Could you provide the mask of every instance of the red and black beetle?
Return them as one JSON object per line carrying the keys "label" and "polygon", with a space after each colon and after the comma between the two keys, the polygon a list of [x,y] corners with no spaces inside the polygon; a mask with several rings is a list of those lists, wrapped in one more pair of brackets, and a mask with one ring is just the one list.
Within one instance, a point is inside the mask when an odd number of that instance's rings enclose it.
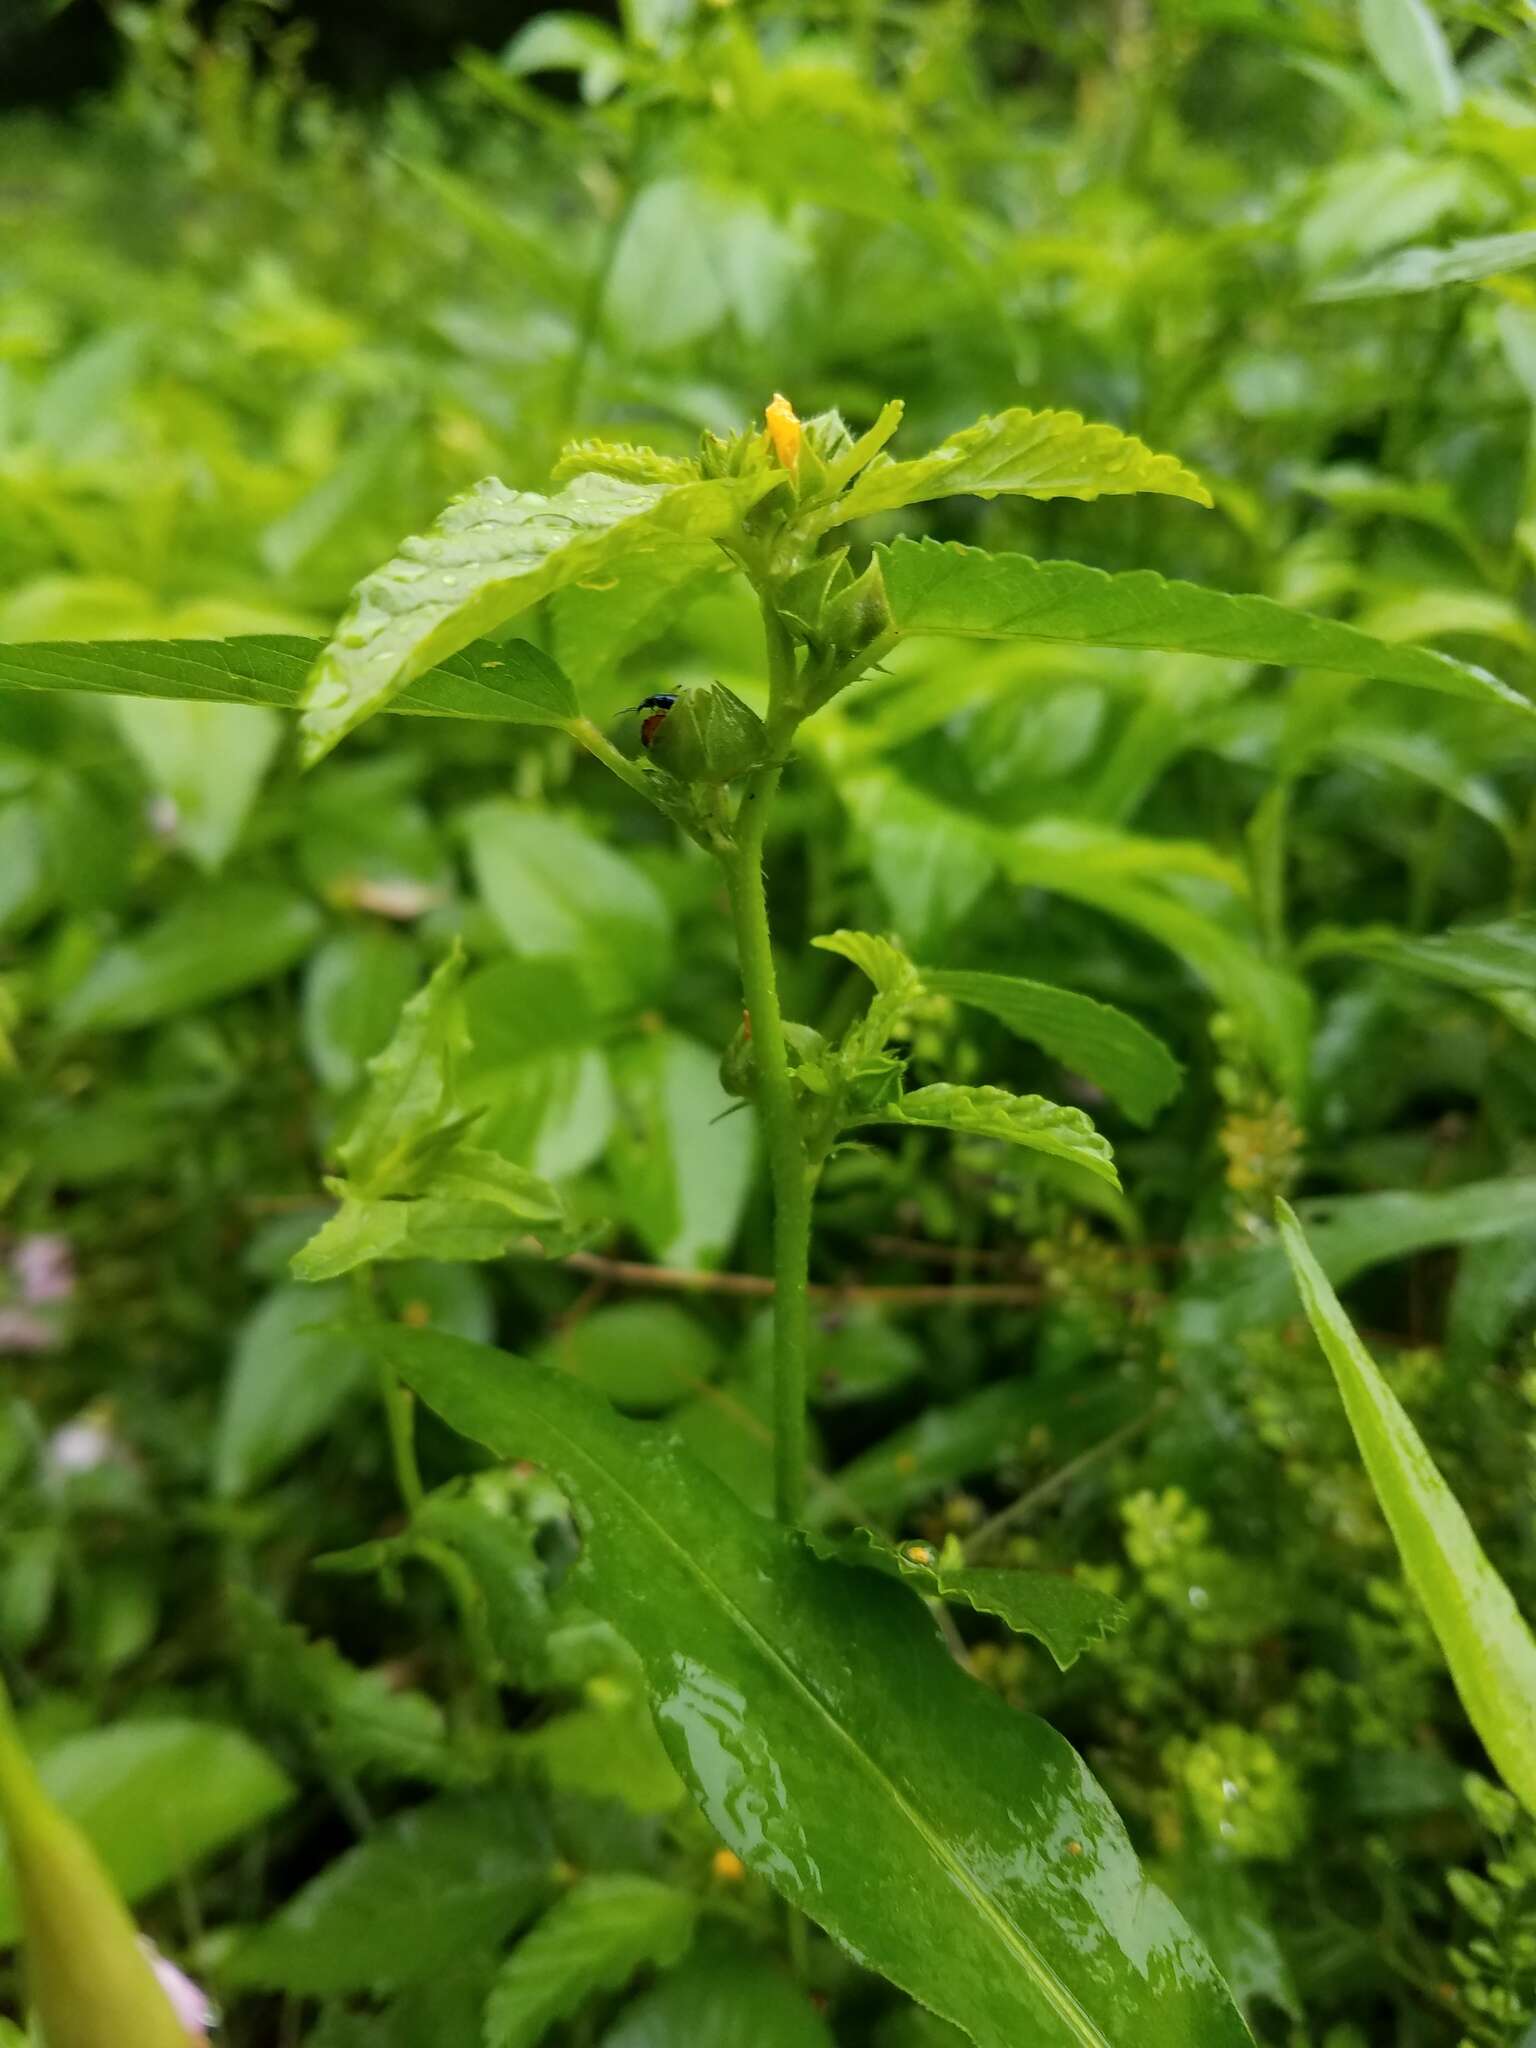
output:
{"label": "red and black beetle", "polygon": [[662,693],[649,696],[631,710],[649,713],[643,720],[640,730],[641,745],[648,749],[653,743],[656,734],[677,701],[677,693]]}

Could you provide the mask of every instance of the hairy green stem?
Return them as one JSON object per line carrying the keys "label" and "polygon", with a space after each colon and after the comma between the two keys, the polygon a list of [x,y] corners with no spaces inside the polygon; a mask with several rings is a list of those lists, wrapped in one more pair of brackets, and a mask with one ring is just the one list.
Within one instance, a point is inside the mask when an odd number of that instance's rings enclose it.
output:
{"label": "hairy green stem", "polygon": [[774,1201],[774,1437],[776,1510],[781,1521],[798,1521],[805,1497],[807,1460],[807,1397],[808,1267],[813,1177],[801,1135],[778,996],[762,869],[762,850],[769,812],[783,767],[777,763],[758,768],[748,780],[741,799],[734,846],[725,860],[757,1078],[756,1103],[765,1133]]}

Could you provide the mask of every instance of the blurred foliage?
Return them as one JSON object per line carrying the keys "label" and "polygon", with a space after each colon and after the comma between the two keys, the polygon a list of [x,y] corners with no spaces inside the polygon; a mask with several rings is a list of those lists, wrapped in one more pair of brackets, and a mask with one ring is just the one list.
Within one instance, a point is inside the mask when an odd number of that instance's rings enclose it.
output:
{"label": "blurred foliage", "polygon": [[[733,1292],[631,1293],[619,1261],[762,1272],[768,1245],[751,1129],[715,1077],[739,1023],[728,922],[710,863],[549,731],[383,719],[301,781],[292,731],[267,709],[0,694],[1,1646],[45,1781],[111,1851],[158,1943],[218,1990],[232,2048],[465,2048],[507,1942],[595,1934],[608,1977],[546,1990],[567,2042],[937,2043],[943,2035],[817,1936],[788,1969],[776,1905],[681,1801],[623,1647],[560,1593],[576,1538],[561,1498],[531,1469],[473,1471],[446,1431],[420,1431],[434,1525],[402,1542],[390,1440],[366,1363],[346,1341],[347,1281],[296,1290],[287,1261],[326,1216],[315,1192],[405,1002],[457,940],[466,964],[458,1089],[487,1145],[560,1186],[586,1265],[396,1263],[370,1311],[544,1355],[677,1434],[756,1505],[770,1492],[760,1305]],[[1536,25],[1514,0],[1351,8],[1333,0],[737,5],[631,0],[621,29],[552,15],[359,113],[309,82],[302,28],[266,8],[121,7],[122,82],[65,123],[13,114],[0,129],[0,642],[328,631],[355,580],[477,478],[540,486],[565,441],[599,435],[680,452],[756,418],[775,389],[864,425],[899,390],[915,448],[1004,405],[1072,406],[1174,451],[1210,481],[1217,504],[951,502],[863,523],[861,542],[913,531],[1264,593],[1481,664],[1527,694],[1536,680]],[[1082,1579],[1129,1613],[1068,1670],[969,1611],[956,1624],[976,1674],[1072,1736],[1226,1971],[1261,2040],[1294,2048],[1517,2048],[1536,2008],[1530,1827],[1501,1803],[1412,1598],[1266,1223],[1275,1194],[1296,1195],[1315,1248],[1523,1609],[1536,1611],[1536,947],[1536,781],[1525,724],[1500,707],[1197,657],[938,642],[905,647],[806,736],[770,865],[791,1012],[835,1036],[863,999],[858,973],[805,940],[839,928],[893,932],[934,968],[1027,974],[1121,1004],[1178,1052],[1184,1086],[1148,1129],[985,1013],[929,991],[906,1020],[916,1079],[1004,1082],[1086,1104],[1115,1143],[1124,1192],[994,1143],[899,1130],[831,1161],[820,1209],[816,1515]],[[716,678],[754,697],[756,625],[734,582],[700,559],[680,626],[642,579],[561,594],[534,628],[625,748],[643,695]],[[177,1761],[164,1729],[238,1754],[250,1779]]]}

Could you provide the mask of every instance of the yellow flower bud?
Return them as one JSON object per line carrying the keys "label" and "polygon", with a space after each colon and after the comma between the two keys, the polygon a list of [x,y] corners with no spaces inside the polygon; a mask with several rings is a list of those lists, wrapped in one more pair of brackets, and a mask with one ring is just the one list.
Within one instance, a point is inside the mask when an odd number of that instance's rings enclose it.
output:
{"label": "yellow flower bud", "polygon": [[48,1798],[15,1734],[7,1706],[0,1695],[0,1809],[21,1907],[29,1995],[52,2048],[188,2048],[189,2038],[141,1945],[131,1918],[85,1836]]}
{"label": "yellow flower bud", "polygon": [[781,394],[776,394],[765,412],[765,427],[781,466],[792,471],[797,467],[802,439],[801,423],[789,401]]}

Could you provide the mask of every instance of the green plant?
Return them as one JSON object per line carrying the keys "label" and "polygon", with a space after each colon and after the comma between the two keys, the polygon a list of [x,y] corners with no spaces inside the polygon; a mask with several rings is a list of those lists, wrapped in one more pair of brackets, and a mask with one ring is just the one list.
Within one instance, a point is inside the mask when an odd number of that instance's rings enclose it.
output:
{"label": "green plant", "polygon": [[[1492,2043],[1525,2027],[1519,1908],[1488,1929],[1447,1872],[1521,1860],[1461,1787],[1484,1698],[1464,1624],[1449,1627],[1470,1728],[1330,1381],[1301,1326],[1271,1204],[1292,1196],[1313,1250],[1519,1609],[1531,1610],[1531,968],[1530,25],[1509,7],[991,8],[634,7],[620,33],[555,20],[365,112],[336,103],[249,8],[204,31],[178,6],[121,13],[138,49],[122,90],[61,125],[5,120],[24,178],[1,188],[0,799],[1,1641],[28,1746],[160,1943],[216,1988],[237,2048],[463,2048],[485,2025],[575,2048],[700,2041],[925,2048],[955,2032],[816,1930],[853,1927],[871,1858],[940,1895],[945,1918],[855,1947],[946,2001],[1014,1988],[1022,1964],[953,1968],[974,1930],[932,1864],[962,1814],[1001,1860],[1026,1839],[996,1795],[1072,1743],[1263,2042]],[[743,526],[813,572],[765,579],[808,696],[838,543],[902,632],[798,725],[763,829],[762,869],[800,1154],[816,1181],[800,1354],[777,1380],[760,1046],[745,1033],[728,873],[771,704],[761,603],[731,546]],[[352,583],[490,469],[490,635],[449,654],[455,606],[428,623],[432,667],[303,778],[289,718]],[[1198,466],[1216,500],[888,494],[978,475],[965,420],[1015,403],[1103,417]],[[784,380],[861,423],[907,392],[902,447],[963,441],[962,461],[871,463],[835,524],[760,434],[761,498],[699,465]],[[720,1841],[771,1812],[777,1768],[786,1810],[859,1816],[811,1852],[775,1822],[768,1875]],[[1100,1872],[1081,1831],[1061,1889],[1014,1899],[1043,1960]],[[860,1651],[838,1705],[868,1760],[831,1773],[801,1710]],[[701,1815],[651,1720],[654,1690],[672,1749],[727,1792]],[[775,1439],[804,1536],[774,1534]],[[702,1568],[690,1572],[641,1513],[656,1495]],[[913,1830],[881,1795],[923,1759]],[[550,489],[569,551],[519,517]],[[755,1705],[675,1680],[680,1651]],[[677,695],[647,748],[630,704]],[[766,1670],[732,1614],[784,1647]]]}
{"label": "green plant", "polygon": [[[875,995],[835,1043],[782,1015],[762,876],[772,806],[801,725],[914,633],[1202,648],[1386,677],[1450,695],[1512,701],[1485,673],[1252,598],[1216,597],[1136,571],[1121,578],[926,542],[879,548],[857,569],[838,529],[860,518],[952,493],[1088,498],[1144,489],[1206,504],[1204,487],[1173,459],[1071,414],[1003,413],[911,462],[884,453],[902,411],[894,404],[857,440],[834,413],[805,423],[778,397],[761,432],[706,437],[694,462],[631,446],[577,445],[562,458],[552,499],[481,484],[363,585],[300,699],[310,761],[414,686],[424,705],[453,704],[457,672],[503,717],[564,729],[722,865],[732,910],[746,1011],[724,1078],[760,1119],[774,1192],[773,1458],[778,1519],[791,1531],[771,1547],[698,1472],[610,1439],[598,1411],[551,1387],[479,1401],[474,1380],[495,1368],[439,1338],[361,1327],[380,1359],[403,1504],[414,1517],[428,1507],[395,1374],[502,1454],[533,1452],[572,1493],[588,1522],[588,1596],[639,1651],[670,1756],[736,1854],[928,2005],[984,2040],[1005,2041],[1026,2023],[1063,2040],[1097,2040],[1114,2024],[1185,2040],[1239,2039],[1241,2024],[1175,1919],[1160,1923],[1152,1971],[1129,1964],[1132,1918],[1168,1912],[1150,1893],[1113,1907],[1102,1888],[1129,1854],[1110,1813],[1043,1731],[1007,1766],[981,1706],[930,1638],[923,1680],[912,1665],[924,1634],[908,1599],[847,1572],[887,1554],[844,1549],[830,1565],[805,1556],[794,1533],[805,1503],[809,1243],[813,1194],[829,1157],[867,1126],[935,1127],[1024,1146],[1118,1187],[1109,1149],[1082,1111],[989,1087],[907,1084],[896,1041],[926,978],[890,940],[843,931],[822,942],[864,971]],[[452,958],[408,1008],[340,1147],[339,1212],[295,1259],[300,1276],[323,1281],[383,1259],[491,1257],[534,1232],[557,1254],[564,1212],[556,1191],[477,1141],[454,1076],[466,1042]],[[530,643],[482,638],[536,603],[572,590],[587,602],[590,634],[652,582],[676,588],[719,551],[746,580],[761,611],[768,663],[760,713],[720,682],[665,700],[641,761],[628,758],[580,709],[572,683]],[[927,985],[991,1009],[1026,1037],[1094,1034],[1102,1084],[1135,1100],[1152,1068],[1169,1084],[1173,1063],[1126,1018],[1064,991],[992,977],[927,976]],[[1004,1857],[1018,1821],[988,1810],[987,1785],[1013,1769],[1034,1782],[1033,1853],[1066,1839],[1062,1870],[1017,1887],[974,1849],[980,1827]],[[901,1726],[837,1676],[835,1641],[868,1631],[860,1683],[879,1689],[903,1669],[915,1721]],[[271,703],[285,689],[273,655],[260,646],[218,661],[225,693]],[[137,675],[107,649],[68,662],[67,674],[132,690]],[[870,1801],[850,1868],[835,1853],[850,1798]],[[932,1897],[931,1943],[914,1941],[900,1908],[913,1891]],[[205,674],[171,651],[146,660],[194,691]],[[1031,1627],[1026,1592],[976,1600]],[[941,1597],[973,1597],[964,1571],[933,1579]],[[947,1791],[941,1755],[968,1759]],[[1077,1915],[1096,1928],[1087,1969]]]}

